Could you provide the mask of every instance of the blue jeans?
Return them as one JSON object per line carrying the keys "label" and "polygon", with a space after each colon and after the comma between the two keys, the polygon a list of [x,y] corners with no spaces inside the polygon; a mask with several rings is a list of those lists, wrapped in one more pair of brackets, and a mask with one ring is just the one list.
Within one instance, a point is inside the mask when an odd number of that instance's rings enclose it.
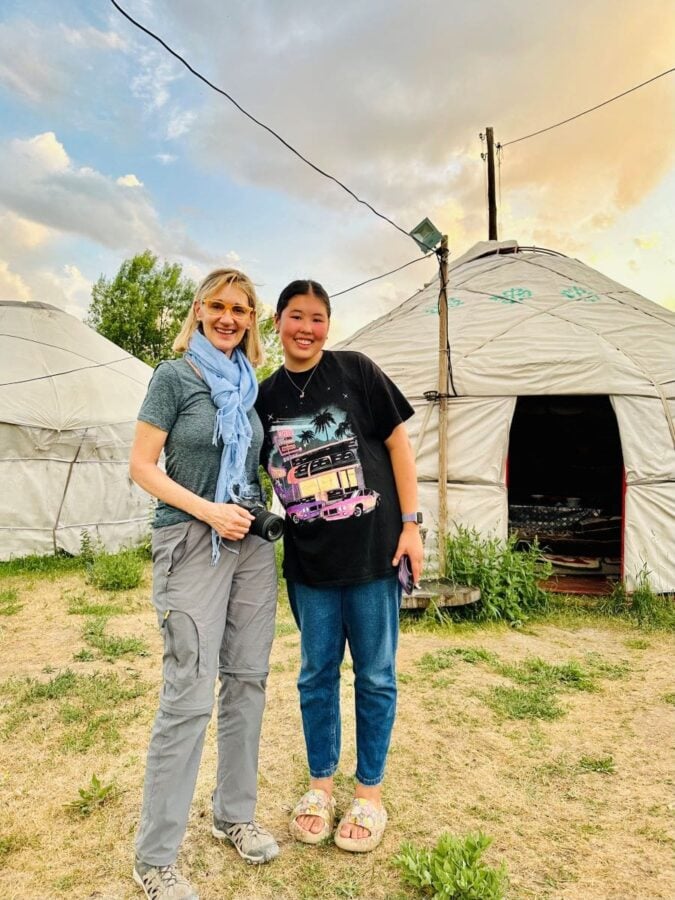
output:
{"label": "blue jeans", "polygon": [[396,657],[401,591],[397,576],[393,576],[364,584],[331,588],[313,587],[296,582],[287,582],[292,612],[301,633],[301,666],[298,682],[302,718],[310,773],[313,778],[325,778],[333,775],[338,765],[341,743],[340,692],[340,668],[348,641],[353,662],[355,695],[357,765],[356,778],[362,785],[377,785],[382,781],[396,710]]}

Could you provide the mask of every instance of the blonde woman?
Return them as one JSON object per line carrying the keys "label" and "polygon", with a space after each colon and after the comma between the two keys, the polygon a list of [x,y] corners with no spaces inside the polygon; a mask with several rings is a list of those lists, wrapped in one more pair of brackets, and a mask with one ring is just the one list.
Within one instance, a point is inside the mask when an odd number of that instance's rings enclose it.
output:
{"label": "blonde woman", "polygon": [[[155,370],[139,415],[130,463],[131,478],[158,500],[153,527],[153,600],[164,639],[163,684],[147,757],[143,805],[136,839],[134,877],[150,900],[194,900],[198,896],[174,864],[186,829],[206,731],[212,712],[216,675],[220,679],[217,732],[218,759],[213,801],[213,836],[232,843],[242,858],[251,863],[266,863],[280,852],[274,838],[254,821],[259,741],[276,607],[276,576],[273,544],[249,532],[254,516],[240,504],[261,502],[258,463],[263,431],[253,405],[258,395],[254,369],[262,360],[254,285],[244,274],[231,268],[212,271],[197,288],[192,308],[173,346],[183,357],[161,363]],[[166,472],[157,465],[164,450]]]}

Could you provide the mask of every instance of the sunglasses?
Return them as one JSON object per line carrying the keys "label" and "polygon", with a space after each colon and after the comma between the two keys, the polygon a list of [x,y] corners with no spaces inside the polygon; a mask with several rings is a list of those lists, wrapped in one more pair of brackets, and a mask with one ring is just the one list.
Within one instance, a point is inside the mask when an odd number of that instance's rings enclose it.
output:
{"label": "sunglasses", "polygon": [[409,556],[405,554],[401,556],[398,566],[398,579],[403,591],[403,593],[409,596],[412,595],[414,586],[414,580]]}
{"label": "sunglasses", "polygon": [[235,320],[242,321],[247,321],[253,312],[252,308],[239,303],[228,303],[215,299],[206,299],[202,301],[202,306],[209,316],[218,317],[223,315],[228,311]]}

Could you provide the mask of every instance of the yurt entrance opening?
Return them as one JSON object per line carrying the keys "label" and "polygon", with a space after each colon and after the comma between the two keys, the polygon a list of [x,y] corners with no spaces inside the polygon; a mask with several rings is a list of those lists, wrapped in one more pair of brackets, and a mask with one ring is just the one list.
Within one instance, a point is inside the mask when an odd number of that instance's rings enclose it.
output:
{"label": "yurt entrance opening", "polygon": [[527,542],[537,538],[547,557],[554,565],[554,578],[547,587],[567,592],[602,593],[611,589],[611,581],[621,575],[622,554],[624,471],[620,437],[616,418],[608,396],[598,395],[549,395],[518,397],[510,431],[508,466],[509,530]]}

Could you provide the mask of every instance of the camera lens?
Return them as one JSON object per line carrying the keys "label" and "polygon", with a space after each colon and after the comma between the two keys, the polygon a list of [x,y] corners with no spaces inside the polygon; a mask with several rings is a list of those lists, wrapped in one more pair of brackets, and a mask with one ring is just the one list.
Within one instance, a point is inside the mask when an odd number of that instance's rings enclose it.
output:
{"label": "camera lens", "polygon": [[261,507],[248,508],[254,517],[254,520],[251,524],[250,533],[271,542],[278,540],[283,535],[283,519],[275,514]]}

